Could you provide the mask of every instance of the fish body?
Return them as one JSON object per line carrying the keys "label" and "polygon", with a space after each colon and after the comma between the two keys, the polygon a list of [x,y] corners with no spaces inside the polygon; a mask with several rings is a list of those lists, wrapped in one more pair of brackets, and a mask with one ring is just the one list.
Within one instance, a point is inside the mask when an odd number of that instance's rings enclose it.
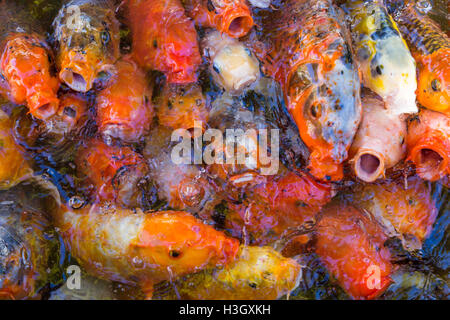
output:
{"label": "fish body", "polygon": [[53,23],[54,31],[54,39],[57,45],[57,66],[59,70],[59,79],[73,90],[81,92],[86,92],[91,89],[100,72],[112,72],[112,66],[118,59],[120,55],[119,45],[120,41],[119,32],[119,23],[115,16],[115,8],[112,0],[66,0],[63,5]]}
{"label": "fish body", "polygon": [[316,252],[330,273],[335,277],[342,288],[354,299],[374,299],[383,293],[392,281],[390,276],[394,269],[390,261],[390,252],[384,245],[387,238],[378,223],[362,213],[354,207],[337,204],[332,206],[323,211],[316,226]]}
{"label": "fish body", "polygon": [[0,299],[14,299],[39,298],[38,290],[45,284],[50,252],[49,242],[44,233],[49,226],[49,222],[46,216],[41,212],[33,208],[32,200],[26,204],[22,202],[26,195],[20,191],[15,192],[7,191],[1,191],[0,196]]}
{"label": "fish body", "polygon": [[262,49],[254,49],[262,61],[264,73],[280,82],[284,92],[287,108],[297,125],[301,137],[311,152],[308,169],[318,179],[339,180],[343,177],[343,161],[348,157],[348,151],[361,119],[360,84],[358,73],[352,59],[351,49],[345,31],[339,23],[338,14],[329,0],[314,1],[304,0],[302,1],[287,1],[277,10],[261,19],[262,29],[260,33],[260,40],[263,44]]}
{"label": "fish body", "polygon": [[33,172],[25,156],[25,150],[16,141],[13,134],[13,124],[6,113],[0,110],[0,190],[8,189],[33,176]]}
{"label": "fish body", "polygon": [[78,152],[76,156],[75,162],[79,171],[87,176],[88,180],[93,184],[96,198],[96,201],[112,201],[127,207],[139,206],[140,195],[142,190],[138,186],[148,172],[148,167],[144,158],[139,154],[128,147],[109,146],[102,141],[94,138],[86,142],[86,146],[81,148]]}
{"label": "fish body", "polygon": [[226,228],[236,237],[246,239],[250,244],[264,245],[273,244],[281,238],[314,221],[316,215],[326,203],[331,200],[331,189],[329,185],[317,182],[307,174],[301,175],[288,171],[281,174],[269,177],[266,182],[260,184],[246,193],[245,200],[241,203],[229,203],[225,224]]}
{"label": "fish body", "polygon": [[95,205],[76,210],[64,206],[56,214],[56,223],[65,242],[73,255],[87,272],[102,279],[116,281],[128,284],[137,284],[142,286],[144,290],[150,290],[151,285],[164,280],[174,280],[179,277],[207,268],[213,268],[220,265],[225,266],[235,259],[239,248],[238,241],[227,237],[223,234],[204,224],[189,213],[177,211],[153,212],[145,213],[138,209],[135,211]]}
{"label": "fish body", "polygon": [[2,0],[0,4],[0,19],[5,22],[0,29],[0,93],[16,104],[26,104],[33,116],[45,120],[57,112],[58,104],[57,91],[59,87],[59,80],[52,75],[52,56],[51,51],[44,38],[43,34],[36,21],[26,14],[26,9],[9,0]]}
{"label": "fish body", "polygon": [[152,94],[152,88],[150,88],[145,74],[137,65],[134,61],[129,58],[123,58],[115,64],[116,73],[109,79],[107,87],[102,90],[97,96],[97,122],[99,126],[99,130],[104,137],[109,137],[119,139],[126,142],[138,142],[149,131],[153,115],[153,105],[151,104]]}
{"label": "fish body", "polygon": [[[406,184],[388,181],[376,184],[368,184],[356,189],[355,194],[355,204],[371,213],[384,228],[389,236],[402,238],[401,239],[406,249],[412,250],[421,249],[423,242],[430,233],[437,216],[438,212],[429,187],[419,177],[412,177],[408,179]],[[395,201],[391,201],[394,196]]]}
{"label": "fish body", "polygon": [[271,300],[278,299],[294,290],[298,286],[302,274],[301,267],[295,260],[283,257],[282,255],[270,247],[265,247],[245,246],[241,245],[236,260],[232,262],[224,268],[212,270],[204,271],[185,277],[182,281],[178,281],[175,285],[180,296],[184,298],[198,300]]}
{"label": "fish body", "polygon": [[408,124],[407,147],[407,160],[411,160],[415,164],[417,173],[420,177],[426,180],[435,181],[445,177],[450,174],[450,118],[446,115],[438,112],[425,109],[421,109],[417,117],[411,119]]}
{"label": "fish body", "polygon": [[250,8],[249,8],[245,0],[183,0],[187,11],[190,17],[195,21],[197,25],[204,27],[216,28],[221,33],[225,33],[234,38],[239,38],[245,36],[250,30],[254,24]]}
{"label": "fish body", "polygon": [[398,24],[399,28],[407,42],[417,63],[418,78],[417,99],[420,104],[428,109],[441,112],[450,115],[450,39],[430,17],[418,11],[415,1],[402,1],[390,0],[387,1],[390,11]]}
{"label": "fish body", "polygon": [[418,112],[416,101],[417,80],[416,75],[416,64],[394,20],[388,13],[383,3],[377,0],[371,1],[361,1],[349,0],[346,4],[350,14],[350,24],[355,54],[363,79],[363,85],[370,89],[383,98],[386,108],[395,114],[406,114]]}
{"label": "fish body", "polygon": [[202,42],[204,52],[210,62],[209,70],[211,73],[216,84],[232,94],[239,95],[245,89],[259,79],[260,73],[259,62],[254,55],[244,44],[236,39],[232,38],[227,35],[214,30],[207,33]]}
{"label": "fish body", "polygon": [[179,0],[128,0],[126,3],[127,17],[132,34],[133,42],[133,54],[136,61],[144,68],[157,70],[163,72],[166,76],[169,83],[190,83],[198,81],[196,72],[198,67],[201,63],[201,58],[199,50],[196,31],[193,22],[186,16],[184,8]]}
{"label": "fish body", "polygon": [[405,119],[398,115],[392,113],[385,109],[383,101],[373,94],[368,93],[362,98],[363,112],[363,118],[359,128],[349,152],[354,173],[357,177],[366,182],[372,182],[384,176],[385,170],[392,167],[402,160],[406,154],[406,140],[407,128]]}

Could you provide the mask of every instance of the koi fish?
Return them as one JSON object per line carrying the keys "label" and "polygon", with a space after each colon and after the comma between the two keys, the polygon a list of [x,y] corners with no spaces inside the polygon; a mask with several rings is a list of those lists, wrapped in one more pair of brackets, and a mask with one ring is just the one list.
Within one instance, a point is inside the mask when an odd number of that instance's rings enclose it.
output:
{"label": "koi fish", "polygon": [[[267,129],[266,137],[268,141],[270,129],[262,112],[253,112],[247,109],[242,103],[226,92],[213,101],[210,114],[209,126],[218,130],[216,134],[208,138],[211,142],[205,150],[203,156],[208,159],[207,171],[211,176],[229,196],[234,197],[233,195],[248,187],[253,186],[265,180],[265,175],[276,174],[278,170],[278,159],[274,159],[269,152],[269,142],[261,140],[260,129]],[[272,146],[272,153],[278,152],[277,146]]]}
{"label": "koi fish", "polygon": [[249,244],[262,245],[273,244],[281,238],[290,236],[290,234],[310,223],[314,223],[316,215],[326,203],[331,200],[331,186],[324,183],[319,183],[306,174],[301,175],[286,170],[281,174],[268,177],[267,181],[258,185],[246,193],[245,200],[241,203],[236,204],[229,202],[225,225],[226,229],[230,231],[232,235],[238,238],[248,238]]}
{"label": "koi fish", "polygon": [[[430,187],[420,179],[416,177],[410,177],[406,184],[388,181],[382,183],[363,185],[355,190],[355,204],[371,213],[385,230],[386,234],[393,237],[399,237],[402,241],[405,248],[411,250],[421,249],[423,242],[430,233],[437,216],[438,212],[437,208],[432,196]],[[395,201],[391,201],[394,197]]]}
{"label": "koi fish", "polygon": [[181,298],[185,299],[200,300],[271,300],[278,299],[285,295],[289,295],[299,284],[302,274],[301,266],[295,260],[283,257],[282,255],[270,247],[265,247],[245,246],[241,245],[236,259],[224,268],[199,272],[185,277],[175,283],[176,288]]}
{"label": "koi fish", "polygon": [[134,285],[140,285],[147,297],[151,297],[153,284],[166,280],[174,280],[179,277],[205,269],[220,266],[225,267],[236,258],[239,248],[239,244],[237,240],[227,237],[222,233],[203,223],[188,213],[179,211],[148,212],[144,213],[139,208],[135,211],[96,205],[89,205],[79,209],[64,206],[55,213],[55,219],[61,235],[68,247],[71,253],[88,273],[103,279]]}
{"label": "koi fish", "polygon": [[162,92],[158,99],[156,112],[160,124],[175,129],[191,129],[195,128],[195,123],[197,122],[202,124],[202,130],[205,127],[209,117],[209,111],[206,100],[201,87],[198,83],[186,84],[174,84],[166,83]]}
{"label": "koi fish", "polygon": [[349,161],[352,165],[355,175],[360,179],[366,182],[373,182],[379,178],[384,176],[385,170],[394,166],[404,158],[406,154],[406,136],[407,132],[406,121],[399,115],[393,114],[384,108],[384,103],[374,94],[367,93],[362,99],[363,111],[363,118],[352,145],[349,152],[351,160]]}
{"label": "koi fish", "polygon": [[417,89],[416,64],[395,22],[388,13],[382,1],[377,0],[371,1],[363,1],[351,0],[346,2],[350,17],[350,24],[355,54],[363,79],[363,85],[370,89],[383,98],[386,108],[395,114],[405,114],[418,112],[415,93]]}
{"label": "koi fish", "polygon": [[183,0],[188,14],[199,26],[215,28],[221,33],[225,33],[234,38],[239,38],[245,36],[253,26],[253,20],[251,12],[245,0]]}
{"label": "koi fish", "polygon": [[180,0],[126,0],[127,18],[132,33],[133,45],[133,55],[135,60],[144,68],[157,70],[163,72],[166,76],[169,83],[190,83],[198,81],[196,72],[198,67],[201,63],[201,58],[198,46],[197,35],[193,22],[186,15]]}
{"label": "koi fish", "polygon": [[127,207],[139,206],[140,196],[142,192],[140,185],[145,179],[149,169],[145,159],[139,154],[128,147],[109,146],[102,141],[94,138],[88,141],[85,146],[78,151],[75,161],[78,170],[85,175],[95,188],[96,201],[111,201]]}
{"label": "koi fish", "polygon": [[450,113],[450,39],[430,17],[419,12],[414,1],[400,1],[388,0],[388,7],[399,26],[399,28],[409,45],[413,55],[417,63],[418,75],[417,99],[420,104],[428,109],[445,113],[448,117]]}
{"label": "koi fish", "polygon": [[16,104],[26,104],[31,114],[37,118],[44,120],[56,113],[59,102],[57,96],[59,85],[58,79],[52,75],[52,60],[51,51],[44,38],[42,30],[40,30],[36,21],[26,14],[26,10],[13,1],[9,0],[1,0],[0,5],[0,18],[4,22],[0,29],[0,93]]}
{"label": "koi fish", "polygon": [[7,114],[0,110],[0,190],[8,189],[32,177],[33,175],[33,171],[25,157],[25,151],[22,146],[19,145],[14,138],[13,133],[13,124],[7,115]]}
{"label": "koi fish", "polygon": [[357,69],[353,63],[351,49],[346,38],[345,30],[339,24],[338,15],[330,1],[323,0],[317,1],[304,0],[300,1],[288,1],[267,16],[261,16],[262,29],[259,33],[263,48],[254,48],[263,63],[263,72],[281,83],[284,92],[287,108],[297,125],[302,139],[311,151],[308,168],[312,175],[320,179],[339,180],[343,178],[343,163],[346,158],[361,118],[360,85]]}
{"label": "koi fish", "polygon": [[202,40],[204,54],[208,59],[210,63],[209,70],[216,84],[231,93],[237,95],[252,84],[259,79],[260,75],[259,62],[250,50],[241,42],[217,31],[209,31]]}
{"label": "koi fish", "polygon": [[53,23],[54,31],[54,38],[57,45],[57,66],[59,70],[59,79],[73,90],[81,92],[86,92],[90,90],[101,72],[109,73],[113,71],[112,65],[118,60],[120,53],[119,45],[120,41],[119,30],[119,23],[115,16],[115,8],[112,0],[66,0],[63,5]]}
{"label": "koi fish", "polygon": [[45,127],[43,134],[47,137],[51,137],[58,145],[67,137],[81,129],[86,123],[88,119],[88,98],[79,93],[69,92],[60,96],[60,103],[57,111],[55,115],[51,117],[44,123]]}
{"label": "koi fish", "polygon": [[390,277],[395,267],[390,263],[390,254],[384,243],[387,239],[378,223],[362,213],[353,206],[333,205],[323,211],[316,227],[316,252],[330,273],[335,277],[342,288],[354,299],[374,299],[383,293],[392,281]]}
{"label": "koi fish", "polygon": [[45,215],[41,210],[43,206],[35,199],[31,199],[21,188],[16,190],[4,191],[0,192],[0,300],[7,299],[21,299],[40,298],[39,290],[47,283],[48,273],[48,268],[50,268],[50,261],[51,247],[49,238],[45,234],[50,225],[49,221]]}
{"label": "koi fish", "polygon": [[420,177],[426,180],[435,181],[440,179],[450,174],[450,120],[447,115],[437,112],[425,109],[421,109],[417,117],[411,119],[408,126],[408,133],[406,141],[408,154],[406,160],[410,160],[415,164],[417,173]]}
{"label": "koi fish", "polygon": [[99,130],[104,137],[109,137],[119,139],[126,142],[138,142],[149,131],[153,116],[153,105],[151,104],[152,94],[152,88],[149,87],[145,73],[140,69],[134,61],[128,57],[122,59],[115,64],[116,73],[109,79],[107,87],[102,90],[97,96],[96,102],[97,106],[97,122]]}

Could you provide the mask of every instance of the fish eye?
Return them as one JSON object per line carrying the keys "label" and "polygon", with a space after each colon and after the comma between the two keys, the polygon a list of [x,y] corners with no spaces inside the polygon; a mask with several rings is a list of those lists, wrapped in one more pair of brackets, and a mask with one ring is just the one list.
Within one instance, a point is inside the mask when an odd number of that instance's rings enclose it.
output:
{"label": "fish eye", "polygon": [[215,63],[213,63],[213,69],[216,73],[220,74],[220,70],[219,66]]}
{"label": "fish eye", "polygon": [[101,39],[103,43],[104,44],[106,45],[110,40],[110,36],[109,32],[105,30],[106,31],[102,31],[100,37],[101,35]]}
{"label": "fish eye", "polygon": [[311,115],[315,118],[320,118],[322,109],[322,105],[320,103],[316,103],[312,105],[310,111],[311,111]]}
{"label": "fish eye", "polygon": [[73,108],[69,106],[66,106],[63,111],[63,114],[71,118],[75,118],[76,116],[76,110]]}
{"label": "fish eye", "polygon": [[175,259],[180,257],[182,253],[180,251],[176,250],[170,250],[169,252],[169,256],[173,258],[175,258]]}
{"label": "fish eye", "polygon": [[375,70],[376,70],[376,71],[378,75],[382,75],[383,73],[384,66],[382,65],[378,65]]}
{"label": "fish eye", "polygon": [[441,90],[441,84],[439,80],[438,79],[434,79],[433,81],[432,79],[431,85],[431,89],[432,87],[433,91],[438,92]]}
{"label": "fish eye", "polygon": [[70,198],[68,203],[71,208],[75,209],[79,209],[83,207],[85,203],[85,201],[82,197],[78,196],[74,196]]}
{"label": "fish eye", "polygon": [[251,288],[256,289],[257,288],[257,284],[254,282],[250,282],[249,285]]}
{"label": "fish eye", "polygon": [[251,51],[247,48],[244,49],[246,53],[247,53],[250,58],[252,55]]}

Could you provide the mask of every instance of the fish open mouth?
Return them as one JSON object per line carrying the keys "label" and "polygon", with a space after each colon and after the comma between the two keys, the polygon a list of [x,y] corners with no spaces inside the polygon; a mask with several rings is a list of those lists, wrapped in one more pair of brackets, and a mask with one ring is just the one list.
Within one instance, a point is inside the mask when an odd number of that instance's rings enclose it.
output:
{"label": "fish open mouth", "polygon": [[444,163],[444,158],[437,151],[427,148],[423,148],[418,152],[415,160],[417,168],[419,174],[432,178],[441,175],[442,167],[443,161]]}
{"label": "fish open mouth", "polygon": [[234,83],[234,84],[233,88],[235,92],[239,92],[250,86],[252,84],[257,80],[257,78],[256,76],[252,76],[250,77],[246,77]]}
{"label": "fish open mouth", "polygon": [[358,178],[366,182],[373,182],[379,178],[383,174],[384,166],[384,162],[381,157],[376,154],[367,152],[365,153],[361,153],[356,156],[355,163],[355,172]]}
{"label": "fish open mouth", "polygon": [[253,19],[250,14],[246,15],[246,14],[239,13],[231,16],[226,19],[223,24],[223,32],[226,32],[230,36],[234,38],[239,38],[245,35],[249,32],[253,25]]}
{"label": "fish open mouth", "polygon": [[41,119],[46,119],[50,117],[54,114],[56,109],[57,111],[58,105],[57,103],[48,102],[50,103],[46,103],[38,107],[34,113],[35,115]]}
{"label": "fish open mouth", "polygon": [[229,33],[233,35],[238,37],[248,32],[249,28],[249,27],[252,23],[252,19],[248,17],[244,16],[234,18],[231,22],[228,29]]}
{"label": "fish open mouth", "polygon": [[90,90],[91,86],[81,74],[74,72],[70,69],[66,69],[61,72],[60,77],[61,81],[62,81],[75,91],[82,92],[86,92]]}

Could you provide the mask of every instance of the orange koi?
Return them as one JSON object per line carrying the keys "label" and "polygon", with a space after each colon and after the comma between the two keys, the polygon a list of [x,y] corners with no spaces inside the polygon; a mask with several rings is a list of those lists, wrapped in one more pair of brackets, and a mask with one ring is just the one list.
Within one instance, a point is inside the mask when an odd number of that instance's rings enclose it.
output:
{"label": "orange koi", "polygon": [[348,151],[361,119],[360,82],[345,31],[339,24],[338,16],[330,1],[320,0],[321,1],[303,0],[301,1],[287,1],[269,15],[261,18],[262,29],[260,33],[260,39],[265,48],[255,48],[255,51],[263,62],[263,70],[265,74],[272,77],[281,83],[285,96],[287,108],[297,124],[301,138],[311,151],[308,168],[315,177],[333,181],[343,179],[343,163],[348,155]]}
{"label": "orange koi", "polygon": [[189,83],[198,81],[196,72],[198,67],[201,63],[201,58],[199,50],[196,31],[193,22],[186,15],[180,0],[126,0],[127,16],[132,33],[133,41],[133,54],[135,59],[142,67],[157,70],[162,72],[166,75],[168,83]]}
{"label": "orange koi", "polygon": [[250,9],[244,0],[184,0],[187,12],[193,18],[198,26],[216,28],[219,32],[228,34],[230,37],[237,38],[244,36],[248,33],[253,26],[253,19]]}
{"label": "orange koi", "polygon": [[127,57],[115,63],[116,73],[109,79],[107,87],[100,92],[97,97],[97,121],[101,134],[105,137],[117,138],[126,142],[137,142],[149,131],[153,115],[153,105],[151,104],[152,94],[152,88],[149,87],[145,73],[139,68],[135,62]]}

